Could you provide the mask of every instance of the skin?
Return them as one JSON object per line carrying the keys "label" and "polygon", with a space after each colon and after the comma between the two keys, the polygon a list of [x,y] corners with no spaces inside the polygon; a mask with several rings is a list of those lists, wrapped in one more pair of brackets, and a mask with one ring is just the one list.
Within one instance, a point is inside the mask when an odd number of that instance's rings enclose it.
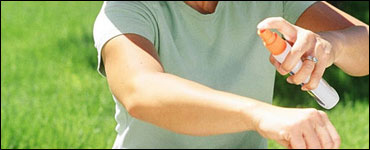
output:
{"label": "skin", "polygon": [[[102,55],[109,86],[112,92],[133,117],[172,131],[178,133],[196,136],[207,136],[253,130],[265,137],[276,141],[287,148],[340,148],[340,137],[326,114],[322,111],[310,108],[304,109],[277,107],[254,99],[216,90],[186,79],[164,72],[158,56],[153,45],[150,41],[139,35],[133,34],[125,34],[112,39],[103,47]],[[275,59],[270,59],[280,73],[284,74],[291,69],[302,56],[309,54],[319,58],[319,62],[312,67],[312,62],[306,60],[300,72],[290,78],[293,82],[299,83],[301,79],[310,75],[311,79],[305,88],[314,88],[326,67],[335,64],[348,74],[357,76],[368,75],[369,56],[368,33],[368,26],[324,2],[317,2],[306,10],[294,25],[281,18],[268,18],[259,23],[258,28],[274,28],[280,31],[293,45],[292,51],[287,59],[282,64],[276,63]],[[186,4],[203,14],[213,13],[218,2],[199,2],[185,2]],[[330,14],[329,18],[322,14]],[[322,24],[323,20],[330,23]]]}
{"label": "skin", "polygon": [[271,55],[270,59],[271,63],[275,66],[280,74],[285,75],[292,70],[299,60],[309,55],[317,57],[319,61],[316,65],[310,60],[303,61],[303,67],[294,75],[287,78],[287,81],[292,84],[300,84],[311,75],[310,81],[302,87],[302,90],[311,90],[317,88],[320,80],[326,68],[334,64],[348,74],[354,76],[363,76],[369,74],[369,32],[368,25],[347,14],[325,2],[320,2],[309,8],[300,16],[295,25],[293,25],[281,18],[268,18],[259,23],[257,28],[264,29],[264,28],[268,29],[273,28],[279,30],[290,43],[294,43],[291,52],[282,64],[278,63]]}

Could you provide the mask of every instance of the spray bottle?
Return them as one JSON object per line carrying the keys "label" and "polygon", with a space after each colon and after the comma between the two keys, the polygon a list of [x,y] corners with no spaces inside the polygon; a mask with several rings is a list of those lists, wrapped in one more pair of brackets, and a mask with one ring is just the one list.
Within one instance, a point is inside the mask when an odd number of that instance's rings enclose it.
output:
{"label": "spray bottle", "polygon": [[[289,52],[290,52],[291,48],[290,44],[288,43],[275,33],[267,29],[261,29],[263,30],[258,30],[258,34],[261,38],[263,41],[266,48],[271,52],[273,56],[278,62],[282,63]],[[321,106],[326,109],[330,109],[334,107],[338,102],[339,100],[339,96],[334,88],[331,87],[324,79],[320,79],[320,80],[319,84],[317,88],[309,91],[306,91],[312,96],[313,96],[320,106]],[[298,63],[289,74],[293,75],[301,68],[302,64],[302,61],[299,61]],[[310,77],[308,77],[301,85],[301,86],[309,81]]]}

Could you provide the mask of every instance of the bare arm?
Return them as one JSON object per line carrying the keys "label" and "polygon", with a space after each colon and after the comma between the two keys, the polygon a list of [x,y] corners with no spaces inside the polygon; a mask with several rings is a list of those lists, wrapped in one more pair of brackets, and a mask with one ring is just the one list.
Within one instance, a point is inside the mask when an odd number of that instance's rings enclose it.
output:
{"label": "bare arm", "polygon": [[296,25],[312,31],[316,32],[331,43],[335,52],[335,57],[334,64],[340,68],[345,72],[353,76],[363,76],[369,74],[369,29],[368,25],[364,23],[342,11],[338,9],[326,2],[317,2],[312,6],[307,9],[300,17],[297,21]]}
{"label": "bare arm", "polygon": [[303,61],[303,66],[296,74],[287,78],[288,83],[301,84],[310,76],[310,81],[302,87],[302,90],[310,90],[314,89],[318,86],[319,82],[323,75],[326,68],[334,64],[350,75],[355,76],[363,76],[369,74],[369,33],[368,26],[360,21],[345,13],[325,2],[317,2],[311,6],[302,14],[294,25],[281,18],[277,17],[268,18],[258,24],[258,28],[274,28],[279,30],[289,42],[293,43],[292,49],[282,64],[278,63],[272,56],[270,59],[271,63],[276,67],[280,74],[284,75],[293,69],[299,60],[309,55],[317,57],[319,61],[315,64],[311,61],[307,60]]}
{"label": "bare arm", "polygon": [[[112,92],[133,117],[175,132],[185,134],[197,136],[203,136],[230,133],[251,130],[257,131],[263,136],[267,138],[272,139],[287,147],[289,145],[294,148],[304,148],[308,147],[319,148],[335,148],[339,147],[339,137],[337,133],[324,112],[313,109],[297,109],[276,107],[250,98],[244,97],[229,93],[215,90],[200,84],[164,72],[157,56],[153,45],[146,39],[138,35],[132,34],[125,34],[114,38],[107,43],[104,47],[102,53],[107,75],[108,82]],[[310,141],[305,144],[305,138]]]}
{"label": "bare arm", "polygon": [[[130,114],[137,118],[157,125],[164,128],[180,133],[192,135],[207,135],[237,132],[254,129],[253,121],[254,119],[252,114],[254,109],[258,107],[267,105],[252,99],[239,96],[225,92],[217,91],[197,83],[164,72],[156,56],[154,48],[150,42],[144,38],[133,34],[128,34],[125,36],[119,36],[111,40],[104,48],[103,55],[108,81],[113,93],[127,109]],[[141,48],[134,44],[132,41],[136,42]],[[244,113],[243,110],[251,110]]]}

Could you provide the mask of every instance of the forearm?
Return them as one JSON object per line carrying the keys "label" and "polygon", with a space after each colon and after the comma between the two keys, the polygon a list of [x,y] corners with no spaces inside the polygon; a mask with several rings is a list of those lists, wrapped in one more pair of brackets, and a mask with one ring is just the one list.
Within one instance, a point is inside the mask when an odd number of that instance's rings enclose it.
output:
{"label": "forearm", "polygon": [[143,73],[136,77],[132,83],[135,87],[135,92],[131,92],[126,100],[130,114],[137,118],[151,123],[166,129],[179,133],[191,135],[202,136],[229,133],[238,132],[248,130],[255,130],[255,122],[258,120],[255,108],[260,112],[262,108],[275,107],[252,99],[243,97],[233,94],[215,90],[194,82],[170,74],[162,73]]}
{"label": "forearm", "polygon": [[335,57],[334,64],[340,68],[349,75],[358,76],[369,75],[369,30],[367,25],[362,26],[354,26],[341,30],[323,32],[319,33],[323,38],[329,41],[333,45],[332,49],[335,53]]}

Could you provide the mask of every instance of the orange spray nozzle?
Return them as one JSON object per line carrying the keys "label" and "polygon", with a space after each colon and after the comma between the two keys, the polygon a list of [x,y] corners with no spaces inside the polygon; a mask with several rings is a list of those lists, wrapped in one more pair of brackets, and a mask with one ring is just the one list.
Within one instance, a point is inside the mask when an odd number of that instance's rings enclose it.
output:
{"label": "orange spray nozzle", "polygon": [[284,52],[284,51],[286,47],[286,42],[279,36],[274,32],[271,31],[267,29],[259,29],[257,32],[257,33],[261,38],[263,41],[266,48],[274,55],[278,55]]}

